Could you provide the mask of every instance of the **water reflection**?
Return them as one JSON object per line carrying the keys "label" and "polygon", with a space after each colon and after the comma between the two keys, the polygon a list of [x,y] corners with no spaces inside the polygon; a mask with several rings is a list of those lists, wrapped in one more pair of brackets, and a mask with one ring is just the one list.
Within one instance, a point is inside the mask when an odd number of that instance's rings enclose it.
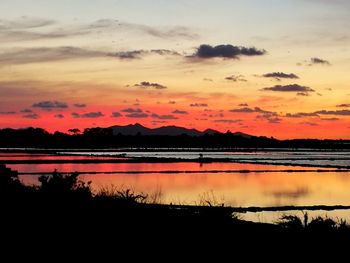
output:
{"label": "water reflection", "polygon": [[[162,192],[162,202],[166,203],[189,204],[202,204],[206,201],[221,203],[232,206],[254,206],[311,205],[350,205],[350,172],[343,172],[332,169],[305,167],[293,167],[277,165],[230,163],[195,163],[187,162],[183,163],[92,163],[32,164],[12,164],[7,166],[20,172],[32,173],[51,172],[56,169],[60,172],[106,172],[110,174],[82,174],[81,178],[86,181],[92,181],[93,190],[97,192],[100,188],[113,185],[120,188],[131,188],[138,192],[150,194],[158,191]],[[244,218],[256,221],[266,221],[270,222],[282,214],[265,212],[253,214],[244,214]],[[0,157],[18,159],[24,158],[29,159],[64,158],[47,155],[14,155]],[[36,184],[38,175],[21,175],[21,180],[28,184]],[[350,218],[349,211],[336,211],[328,214],[345,218]],[[92,157],[72,156],[68,158],[90,158]]]}
{"label": "water reflection", "polygon": [[[256,173],[169,173],[111,174],[82,175],[81,178],[87,181],[92,181],[92,185],[95,191],[103,187],[114,185],[118,187],[131,188],[139,192],[150,193],[160,188],[163,194],[163,200],[165,203],[178,202],[189,204],[198,204],[200,197],[204,193],[212,191],[217,196],[224,199],[225,205],[242,206],[265,206],[288,205],[349,205],[350,201],[350,174],[339,173],[335,172],[320,173],[314,172],[300,173],[272,172]],[[20,176],[25,183],[35,183],[37,177],[33,176]]]}

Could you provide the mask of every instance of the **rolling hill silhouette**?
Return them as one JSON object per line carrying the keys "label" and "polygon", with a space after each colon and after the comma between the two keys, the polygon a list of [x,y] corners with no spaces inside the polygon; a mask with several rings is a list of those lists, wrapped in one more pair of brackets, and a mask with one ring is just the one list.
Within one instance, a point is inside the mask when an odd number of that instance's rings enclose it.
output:
{"label": "rolling hill silhouette", "polygon": [[[176,126],[170,125],[172,126],[164,126],[157,128],[148,128],[138,123],[134,124],[123,126],[112,126],[108,128],[113,130],[113,135],[121,134],[122,135],[133,136],[138,134],[147,136],[151,135],[160,136],[178,136],[182,135],[195,136],[202,136],[207,134],[209,135],[220,134],[224,134],[216,130],[211,129],[207,129],[201,132],[195,129],[189,129],[182,127]],[[247,138],[251,138],[253,136],[239,132],[235,133],[232,135],[241,136]]]}

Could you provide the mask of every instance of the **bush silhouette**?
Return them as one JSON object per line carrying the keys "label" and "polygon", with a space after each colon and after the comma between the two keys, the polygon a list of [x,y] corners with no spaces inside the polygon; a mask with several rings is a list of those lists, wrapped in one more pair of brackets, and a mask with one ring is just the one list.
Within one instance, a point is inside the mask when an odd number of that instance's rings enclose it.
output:
{"label": "bush silhouette", "polygon": [[25,187],[22,184],[18,177],[18,172],[14,171],[2,164],[0,164],[0,195],[3,196],[9,196],[9,195],[13,196],[17,196],[21,194]]}
{"label": "bush silhouette", "polygon": [[71,174],[65,175],[59,173],[55,170],[52,175],[46,176],[40,176],[39,181],[41,184],[38,189],[41,194],[49,198],[54,199],[72,199],[72,201],[75,199],[88,199],[92,197],[92,193],[90,185],[91,185],[91,182],[84,182],[78,179],[79,173],[75,172]]}

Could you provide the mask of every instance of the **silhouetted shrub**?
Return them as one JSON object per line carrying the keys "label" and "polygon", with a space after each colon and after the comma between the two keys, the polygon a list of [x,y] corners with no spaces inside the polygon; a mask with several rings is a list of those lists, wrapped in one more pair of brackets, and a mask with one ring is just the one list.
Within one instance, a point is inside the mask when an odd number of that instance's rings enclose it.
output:
{"label": "silhouetted shrub", "polygon": [[281,217],[281,219],[276,223],[279,225],[284,228],[286,228],[294,230],[298,230],[303,229],[303,225],[302,220],[297,216],[289,215],[285,215]]}
{"label": "silhouetted shrub", "polygon": [[306,212],[304,215],[304,225],[301,219],[297,216],[291,215],[285,215],[281,217],[277,224],[284,228],[294,230],[299,230],[303,229],[307,231],[315,232],[320,233],[340,231],[344,232],[345,231],[349,231],[350,229],[345,220],[340,220],[340,222],[336,222],[336,221],[328,217],[324,218],[320,216],[314,218],[308,223],[308,215]]}
{"label": "silhouetted shrub", "polygon": [[18,177],[18,175],[17,171],[14,171],[2,164],[0,164],[0,196],[5,197],[3,196],[16,195],[20,195],[24,188]]}
{"label": "silhouetted shrub", "polygon": [[91,186],[91,182],[84,182],[78,179],[79,174],[76,172],[68,175],[64,175],[59,173],[55,170],[52,175],[46,176],[40,176],[38,181],[42,184],[39,187],[39,191],[43,194],[49,197],[62,198],[91,198],[92,196]]}

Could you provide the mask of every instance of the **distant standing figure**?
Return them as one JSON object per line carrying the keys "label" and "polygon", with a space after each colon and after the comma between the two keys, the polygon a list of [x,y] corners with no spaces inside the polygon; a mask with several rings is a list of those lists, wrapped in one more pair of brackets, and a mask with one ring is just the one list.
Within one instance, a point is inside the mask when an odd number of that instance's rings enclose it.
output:
{"label": "distant standing figure", "polygon": [[199,155],[199,159],[202,159],[203,158],[203,154],[201,152]]}

